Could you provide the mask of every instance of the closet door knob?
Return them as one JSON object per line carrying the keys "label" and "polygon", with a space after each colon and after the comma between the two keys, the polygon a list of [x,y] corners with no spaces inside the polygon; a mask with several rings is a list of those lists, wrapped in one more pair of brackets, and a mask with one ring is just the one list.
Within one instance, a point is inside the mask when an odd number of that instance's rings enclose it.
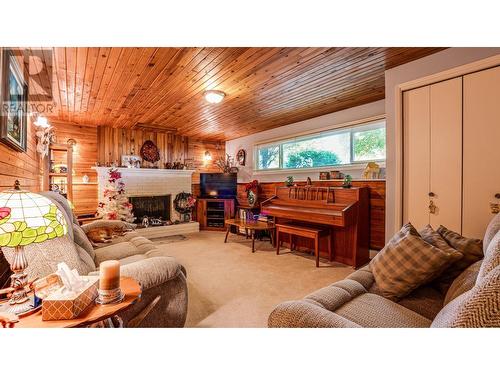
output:
{"label": "closet door knob", "polygon": [[429,192],[428,195],[429,197],[433,197],[436,195],[432,192]]}
{"label": "closet door knob", "polygon": [[496,193],[494,197],[497,199],[500,199],[500,193]]}

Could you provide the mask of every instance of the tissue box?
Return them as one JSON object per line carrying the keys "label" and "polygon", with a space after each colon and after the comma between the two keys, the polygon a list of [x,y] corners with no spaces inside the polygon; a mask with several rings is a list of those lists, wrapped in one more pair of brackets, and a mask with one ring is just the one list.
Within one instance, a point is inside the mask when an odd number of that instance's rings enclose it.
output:
{"label": "tissue box", "polygon": [[86,276],[87,283],[81,292],[65,296],[64,293],[53,293],[42,301],[42,320],[64,320],[77,318],[89,305],[93,303],[99,293],[97,291],[99,278],[98,276]]}

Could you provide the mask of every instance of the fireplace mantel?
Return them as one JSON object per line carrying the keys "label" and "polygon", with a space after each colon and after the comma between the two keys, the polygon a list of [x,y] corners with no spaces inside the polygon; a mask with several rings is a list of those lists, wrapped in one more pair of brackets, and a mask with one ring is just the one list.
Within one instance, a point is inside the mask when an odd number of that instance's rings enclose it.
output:
{"label": "fireplace mantel", "polygon": [[[165,175],[180,176],[178,177],[185,176],[191,176],[196,170],[180,170],[166,169],[144,168],[135,168],[117,167],[116,169],[122,173],[126,173],[128,175],[150,175],[148,176],[155,175]],[[91,167],[96,171],[98,175],[106,175],[111,167]]]}

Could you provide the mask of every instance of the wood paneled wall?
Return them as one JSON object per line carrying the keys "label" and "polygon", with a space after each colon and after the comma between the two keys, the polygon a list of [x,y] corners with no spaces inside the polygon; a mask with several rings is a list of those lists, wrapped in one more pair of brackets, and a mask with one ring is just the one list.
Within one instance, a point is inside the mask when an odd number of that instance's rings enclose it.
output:
{"label": "wood paneled wall", "polygon": [[[370,188],[370,206],[369,210],[370,236],[370,248],[377,250],[383,248],[385,243],[385,181],[366,181],[359,180],[351,182],[355,187],[366,186]],[[260,201],[264,200],[273,196],[275,191],[275,186],[284,186],[284,182],[265,182],[260,184],[259,197]],[[238,183],[238,201],[242,203],[246,202],[245,183]],[[332,181],[313,181],[313,185],[320,186],[341,186],[343,181]],[[193,184],[193,193],[200,194],[200,188],[199,184]],[[301,184],[305,182],[297,182]]]}
{"label": "wood paneled wall", "polygon": [[33,192],[39,191],[41,186],[41,181],[40,160],[39,156],[36,152],[36,145],[35,126],[29,121],[27,136],[27,152],[19,152],[12,149],[0,142],[0,192],[8,188],[12,188],[16,179],[20,181],[22,188]]}
{"label": "wood paneled wall", "polygon": [[[160,160],[157,164],[160,168],[164,168],[164,163],[178,161],[182,162],[187,158],[188,152],[188,138],[165,132],[158,132],[142,130],[137,130],[114,128],[104,126],[100,126],[97,131],[99,143],[97,160],[101,163],[109,163],[116,162],[120,164],[122,155],[140,155],[140,149],[145,141],[150,140],[156,144],[160,152]],[[144,161],[143,167],[153,167],[153,164]]]}
{"label": "wood paneled wall", "polygon": [[[73,167],[74,171],[73,180],[73,203],[75,207],[75,212],[77,215],[84,214],[91,214],[95,212],[97,207],[97,174],[92,168],[97,160],[97,146],[98,142],[97,135],[97,128],[92,126],[84,126],[61,122],[52,122],[58,143],[67,143],[68,139],[73,139],[77,142],[74,148],[73,157]],[[91,181],[87,184],[82,183],[82,179],[84,175],[88,175]]]}
{"label": "wood paneled wall", "polygon": [[[221,171],[214,163],[218,157],[225,157],[225,144],[199,140],[193,139],[189,139],[189,148],[188,157],[193,160],[194,166],[196,173],[193,174],[193,184],[199,184],[201,172],[210,173],[216,173]],[[204,162],[204,155],[206,151],[209,151],[212,156],[212,161]]]}
{"label": "wood paneled wall", "polygon": [[[199,183],[199,172],[217,172],[220,170],[213,164],[217,157],[225,155],[225,148],[224,143],[219,143],[194,139],[166,132],[158,132],[146,130],[134,130],[122,128],[111,128],[102,126],[97,128],[98,150],[97,161],[103,164],[113,162],[121,163],[121,155],[139,155],[141,147],[146,140],[151,140],[157,145],[160,151],[160,161],[156,164],[160,168],[164,168],[166,162],[191,162],[196,172],[193,176],[193,183]],[[206,151],[210,152],[213,159],[211,162],[205,163],[203,158]],[[143,167],[152,167],[152,163],[144,162]]]}

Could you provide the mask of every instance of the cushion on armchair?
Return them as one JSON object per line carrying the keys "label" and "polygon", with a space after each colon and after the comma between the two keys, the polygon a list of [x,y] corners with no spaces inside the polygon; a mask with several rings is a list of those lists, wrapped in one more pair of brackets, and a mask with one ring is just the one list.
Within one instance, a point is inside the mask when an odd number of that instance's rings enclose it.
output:
{"label": "cushion on armchair", "polygon": [[479,279],[474,288],[464,293],[453,300],[444,307],[436,317],[432,323],[432,327],[467,328],[496,327],[500,327],[500,310],[499,306],[500,296],[500,266],[498,266],[487,274],[485,278]]}
{"label": "cushion on armchair", "polygon": [[489,243],[488,249],[487,247],[484,258],[481,267],[479,271],[478,280],[479,280],[487,276],[487,274],[500,265],[500,232],[499,230]]}
{"label": "cushion on armchair", "polygon": [[363,327],[372,328],[384,327],[388,328],[393,327],[401,328],[408,327],[428,327],[432,324],[430,320],[415,312],[390,300],[378,295],[370,293],[365,293],[355,298],[338,308],[335,313]]}
{"label": "cushion on armchair", "polygon": [[455,279],[447,290],[445,298],[443,304],[445,306],[450,302],[462,294],[472,289],[474,286],[477,280],[482,262],[482,260],[479,260],[471,265],[467,268],[457,277]]}
{"label": "cushion on armchair", "polygon": [[489,245],[493,238],[500,230],[500,212],[493,217],[493,218],[488,225],[483,239],[483,251],[486,255],[486,251]]}
{"label": "cushion on armchair", "polygon": [[121,242],[104,247],[95,249],[95,260],[96,264],[100,264],[102,262],[106,260],[118,260],[140,254],[144,254],[152,250],[157,249],[153,242],[148,239],[139,236],[135,236],[128,241]]}
{"label": "cushion on armchair", "polygon": [[[68,235],[40,243],[35,243],[25,246],[25,255],[28,262],[28,266],[26,270],[29,280],[40,278],[57,271],[57,263],[64,262],[72,269],[76,269],[80,275],[86,275],[95,269],[85,262],[79,257],[78,251],[74,243]],[[6,247],[2,248],[7,260],[11,263],[14,258],[14,249]]]}
{"label": "cushion on armchair", "polygon": [[73,224],[73,226],[74,242],[78,245],[84,250],[86,251],[93,261],[95,258],[95,252],[91,242],[90,242],[82,228],[77,224]]}
{"label": "cushion on armchair", "polygon": [[126,276],[131,277],[138,281],[143,290],[166,282],[178,276],[178,272],[182,272],[180,265],[175,258],[163,256],[164,257],[149,257],[145,259],[121,266],[120,271],[121,276]]}

